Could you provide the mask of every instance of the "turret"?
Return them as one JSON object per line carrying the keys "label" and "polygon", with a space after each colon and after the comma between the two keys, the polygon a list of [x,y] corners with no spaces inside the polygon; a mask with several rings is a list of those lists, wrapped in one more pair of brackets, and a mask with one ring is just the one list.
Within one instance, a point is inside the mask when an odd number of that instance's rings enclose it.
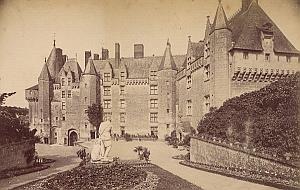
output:
{"label": "turret", "polygon": [[80,123],[80,138],[83,139],[88,140],[90,137],[91,132],[95,133],[95,127],[90,124],[88,120],[87,114],[88,106],[90,106],[93,104],[100,104],[100,77],[97,72],[95,66],[91,57],[90,57],[82,74],[80,82],[80,118],[81,116]]}
{"label": "turret", "polygon": [[56,82],[58,81],[58,75],[60,71],[63,66],[64,62],[64,58],[62,54],[62,49],[58,48],[56,48],[55,43],[55,39],[54,42],[53,47],[49,56],[46,62],[51,78],[52,79]]}
{"label": "turret", "polygon": [[[168,40],[166,48],[163,56],[157,73],[158,75],[158,129],[158,133],[161,139],[165,135],[171,133],[175,128],[175,124],[176,110],[175,106],[176,96],[176,87],[175,87],[177,68],[174,59],[171,52],[171,45]],[[151,109],[151,101],[155,101],[150,99],[150,109]],[[155,110],[151,110],[151,112]]]}
{"label": "turret", "polygon": [[212,103],[211,106],[221,106],[224,101],[229,98],[230,83],[229,74],[229,57],[228,51],[231,46],[232,40],[232,35],[231,31],[228,26],[228,21],[222,5],[221,0],[219,0],[219,4],[216,13],[213,24],[211,29],[210,40],[211,47],[209,47],[211,52],[210,61],[210,65],[206,66],[208,71],[211,85],[210,99]]}
{"label": "turret", "polygon": [[45,63],[38,79],[38,88],[39,92],[38,105],[38,114],[39,122],[41,127],[41,131],[44,135],[42,136],[46,137],[45,143],[49,143],[51,120],[51,100],[53,91],[52,86],[52,81],[50,72],[49,72],[47,64]]}

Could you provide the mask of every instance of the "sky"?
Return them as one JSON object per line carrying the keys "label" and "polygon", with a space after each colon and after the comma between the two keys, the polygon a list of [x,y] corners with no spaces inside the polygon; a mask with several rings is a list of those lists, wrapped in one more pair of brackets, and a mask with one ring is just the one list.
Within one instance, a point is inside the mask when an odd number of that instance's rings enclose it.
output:
{"label": "sky", "polygon": [[[203,39],[207,16],[209,15],[212,23],[218,4],[218,0],[83,0],[0,0],[0,93],[16,91],[15,95],[7,99],[6,104],[12,106],[29,107],[24,95],[24,89],[37,84],[37,80],[44,63],[44,59],[48,56],[53,46],[54,32],[56,41],[56,47],[62,48],[64,53],[70,58],[76,57],[83,70],[84,56],[84,51],[88,50],[101,54],[101,47],[108,48],[110,57],[114,57],[114,43],[119,41],[121,48],[121,57],[133,57],[133,44],[140,43],[144,44],[145,56],[162,55],[169,37],[173,55],[186,53],[188,36],[192,36],[192,41],[198,41]],[[259,4],[298,50],[300,48],[300,0],[259,0]],[[232,16],[241,6],[241,0],[221,0],[227,17]]]}

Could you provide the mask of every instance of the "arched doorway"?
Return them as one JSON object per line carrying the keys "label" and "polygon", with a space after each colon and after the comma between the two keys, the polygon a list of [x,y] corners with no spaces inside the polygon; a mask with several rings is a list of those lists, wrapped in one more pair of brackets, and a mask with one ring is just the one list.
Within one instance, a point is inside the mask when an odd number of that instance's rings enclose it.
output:
{"label": "arched doorway", "polygon": [[75,141],[76,143],[78,139],[78,136],[76,132],[75,131],[71,131],[69,134],[69,146],[74,146],[75,145]]}

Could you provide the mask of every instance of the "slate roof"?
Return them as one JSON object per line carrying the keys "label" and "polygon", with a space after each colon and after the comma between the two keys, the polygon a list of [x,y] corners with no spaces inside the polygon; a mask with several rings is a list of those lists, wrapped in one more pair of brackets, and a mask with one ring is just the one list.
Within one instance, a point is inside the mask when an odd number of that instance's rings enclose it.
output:
{"label": "slate roof", "polygon": [[225,12],[221,3],[221,1],[220,1],[217,9],[213,24],[212,23],[211,29],[211,33],[215,30],[221,29],[228,28],[228,20],[226,16]]}
{"label": "slate roof", "polygon": [[24,90],[38,90],[38,84],[35,85]]}
{"label": "slate roof", "polygon": [[240,49],[256,50],[261,51],[263,50],[261,42],[261,32],[266,24],[271,24],[271,31],[274,35],[274,51],[280,53],[289,53],[298,54],[300,53],[290,42],[280,30],[276,25],[268,16],[264,11],[256,2],[257,1],[252,1],[248,9],[244,12],[240,11],[233,17],[228,21],[228,25],[232,32],[232,38],[235,43],[233,48]]}
{"label": "slate roof", "polygon": [[[156,70],[158,70],[158,68],[162,60],[162,56],[147,56],[149,57],[140,58],[136,59],[132,57],[125,58],[121,58],[121,63],[125,65],[127,69],[129,79],[130,78],[147,78],[149,77],[150,67]],[[114,67],[115,63],[114,65],[115,59],[111,58],[107,60],[93,60],[97,73],[101,73],[99,72],[104,69],[105,65],[109,63]],[[179,68],[183,63],[186,56],[184,55],[174,55],[173,58],[177,68]],[[115,70],[115,68],[112,69]]]}
{"label": "slate roof", "polygon": [[172,70],[177,70],[177,68],[173,57],[171,51],[171,45],[168,40],[167,45],[167,46],[165,50],[164,55],[162,58],[161,63],[158,69],[159,70],[171,69]]}
{"label": "slate roof", "polygon": [[87,63],[84,71],[84,74],[97,75],[97,72],[92,59],[90,58]]}
{"label": "slate roof", "polygon": [[65,76],[69,70],[70,70],[75,81],[75,82],[79,82],[80,81],[80,77],[82,72],[82,70],[77,61],[75,58],[69,58],[64,65],[61,70],[60,73],[63,72],[65,72]]}
{"label": "slate roof", "polygon": [[45,63],[40,74],[38,79],[41,80],[39,79],[46,80],[50,80],[51,79],[49,70],[48,69],[47,64]]}

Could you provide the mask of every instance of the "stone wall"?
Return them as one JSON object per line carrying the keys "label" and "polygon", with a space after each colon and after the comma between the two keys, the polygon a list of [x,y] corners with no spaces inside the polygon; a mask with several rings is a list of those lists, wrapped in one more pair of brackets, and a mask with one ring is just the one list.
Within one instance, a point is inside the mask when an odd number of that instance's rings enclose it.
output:
{"label": "stone wall", "polygon": [[30,140],[31,141],[25,141],[3,145],[0,146],[0,171],[1,171],[14,168],[23,168],[31,165],[34,163],[27,164],[25,153],[26,152],[32,149],[35,149],[35,146],[34,141]]}
{"label": "stone wall", "polygon": [[233,168],[240,168],[252,171],[266,171],[276,173],[287,173],[294,172],[299,169],[287,162],[271,156],[265,155],[248,150],[246,150],[225,144],[211,141],[196,137],[191,137],[190,157],[190,161],[193,162],[209,165],[218,167],[219,166],[226,168],[226,167]]}

